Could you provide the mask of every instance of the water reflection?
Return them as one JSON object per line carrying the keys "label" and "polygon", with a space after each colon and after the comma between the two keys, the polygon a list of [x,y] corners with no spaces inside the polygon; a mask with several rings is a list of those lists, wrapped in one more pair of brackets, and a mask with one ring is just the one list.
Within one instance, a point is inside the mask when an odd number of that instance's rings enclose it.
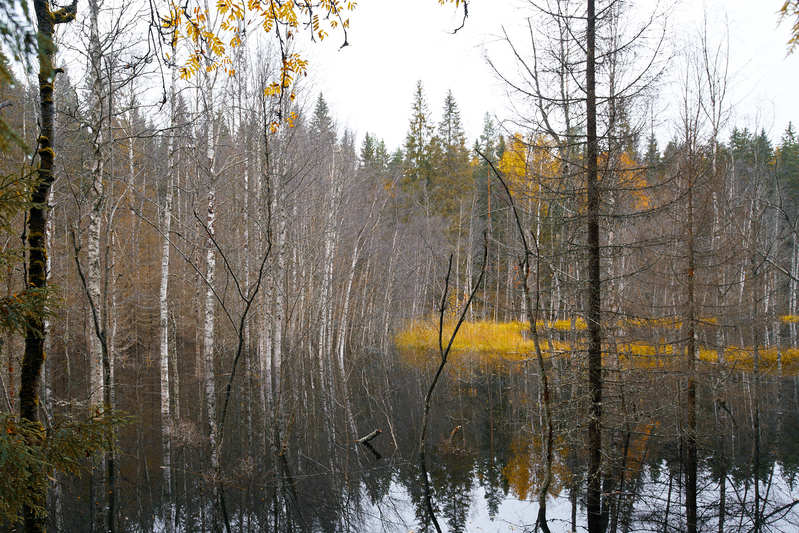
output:
{"label": "water reflection", "polygon": [[[351,374],[350,382],[326,395],[303,386],[300,374],[288,376],[281,417],[259,411],[253,379],[241,382],[224,457],[226,505],[234,531],[429,531],[416,452],[423,392],[430,378],[427,372],[400,356],[380,358],[365,354]],[[533,365],[520,360],[499,365],[464,356],[447,375],[437,392],[430,429],[429,469],[436,515],[448,531],[533,531],[537,509],[535,491],[541,476],[539,384]],[[698,383],[700,530],[714,530],[741,531],[753,530],[756,515],[774,531],[792,531],[799,527],[797,475],[799,471],[799,387],[795,377],[762,377],[756,384],[749,373],[702,365]],[[628,368],[621,372],[608,371],[604,424],[606,513],[609,531],[678,531],[683,529],[683,464],[680,438],[680,373]],[[583,434],[585,372],[575,360],[559,359],[549,362],[553,384],[556,441],[548,517],[554,532],[585,526]],[[158,531],[164,527],[157,406],[143,387],[138,401],[126,406],[139,416],[139,424],[123,429],[120,438],[120,531]],[[188,421],[201,419],[199,412],[188,411],[173,427],[175,495],[181,531],[211,531],[214,505],[202,428]],[[89,477],[64,484],[61,512],[64,531],[82,531],[88,517]],[[382,432],[368,441],[373,451],[355,441],[376,429]],[[760,435],[758,446],[752,428],[759,413]]]}

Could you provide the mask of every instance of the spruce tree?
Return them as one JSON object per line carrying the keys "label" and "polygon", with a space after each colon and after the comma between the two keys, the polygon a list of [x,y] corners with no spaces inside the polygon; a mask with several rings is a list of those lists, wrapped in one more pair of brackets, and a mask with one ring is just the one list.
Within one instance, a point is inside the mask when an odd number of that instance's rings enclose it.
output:
{"label": "spruce tree", "polygon": [[415,89],[408,131],[404,147],[403,175],[402,184],[404,190],[410,194],[415,201],[426,201],[431,184],[431,175],[430,144],[433,137],[433,126],[424,93],[422,82],[418,81]]}
{"label": "spruce tree", "polygon": [[442,119],[438,126],[438,134],[431,144],[431,154],[434,171],[434,202],[441,215],[446,217],[450,222],[451,229],[455,229],[463,212],[463,203],[471,204],[471,197],[473,189],[473,182],[468,150],[458,107],[450,90],[444,100]]}
{"label": "spruce tree", "polygon": [[777,153],[776,162],[776,167],[777,177],[783,188],[783,207],[787,214],[793,218],[799,213],[799,138],[796,134],[791,123],[789,123],[783,136]]}
{"label": "spruce tree", "polygon": [[329,108],[322,94],[320,93],[317,100],[311,122],[311,133],[315,140],[325,146],[335,144],[336,140],[335,126],[330,115]]}

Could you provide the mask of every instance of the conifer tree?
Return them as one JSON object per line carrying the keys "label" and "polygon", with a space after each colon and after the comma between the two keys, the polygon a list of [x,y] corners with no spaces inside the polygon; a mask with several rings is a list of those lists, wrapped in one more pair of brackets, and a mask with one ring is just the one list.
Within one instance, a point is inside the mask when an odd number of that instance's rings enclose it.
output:
{"label": "conifer tree", "polygon": [[368,131],[367,132],[362,143],[359,157],[363,167],[370,167],[374,163],[376,147],[375,144],[375,140]]}
{"label": "conifer tree", "polygon": [[335,128],[330,113],[329,106],[320,92],[315,105],[314,112],[311,122],[311,133],[315,140],[326,147],[336,143],[336,137]]}
{"label": "conifer tree", "polygon": [[430,157],[430,151],[434,128],[424,93],[422,82],[418,81],[415,90],[409,127],[404,146],[403,177],[402,182],[404,190],[410,194],[415,201],[428,203],[431,184],[432,163]]}
{"label": "conifer tree", "polygon": [[375,153],[374,158],[376,167],[382,169],[386,169],[391,161],[391,156],[388,151],[384,140],[380,139],[375,148]]}
{"label": "conifer tree", "polygon": [[783,185],[785,194],[785,207],[794,217],[799,209],[799,137],[794,130],[792,123],[789,123],[783,136],[777,153],[776,164],[777,177]]}
{"label": "conifer tree", "polygon": [[438,134],[431,149],[432,163],[434,170],[434,203],[439,213],[449,219],[451,229],[462,217],[464,202],[471,198],[470,194],[473,188],[469,155],[460,116],[460,111],[450,90],[444,100],[442,118],[438,126]]}

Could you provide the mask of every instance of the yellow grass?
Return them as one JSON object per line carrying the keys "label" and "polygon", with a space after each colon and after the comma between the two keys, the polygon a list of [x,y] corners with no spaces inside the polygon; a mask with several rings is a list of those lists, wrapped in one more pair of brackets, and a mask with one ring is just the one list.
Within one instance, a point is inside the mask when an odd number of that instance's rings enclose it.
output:
{"label": "yellow grass", "polygon": [[[463,322],[452,345],[451,352],[456,353],[470,352],[475,353],[493,353],[508,359],[519,359],[527,357],[535,351],[534,343],[529,334],[529,326],[525,323],[516,321],[499,323],[489,321]],[[438,351],[438,321],[431,320],[415,321],[396,335],[395,340],[398,347],[404,350],[424,351]],[[570,343],[554,340],[551,344],[541,332],[541,347],[546,357],[550,356],[553,350],[558,354],[571,350]],[[445,348],[454,328],[455,323],[445,323],[442,340]],[[562,330],[569,321],[557,321],[552,329]]]}
{"label": "yellow grass", "polygon": [[[450,354],[450,362],[456,368],[476,362],[485,363],[517,362],[535,358],[535,347],[526,322],[465,321],[462,325],[453,343]],[[614,345],[611,350],[622,366],[638,368],[659,368],[670,367],[682,360],[683,348],[661,341],[656,344],[643,341],[620,342]],[[409,362],[416,365],[424,365],[435,359],[438,353],[438,320],[431,318],[412,322],[395,336],[395,343]],[[711,364],[722,364],[743,370],[752,370],[755,352],[752,347],[729,346],[721,351],[722,360],[717,349],[699,346],[697,355],[699,360]],[[796,374],[799,370],[799,349],[771,346],[759,348],[758,352],[761,371],[768,373],[777,373],[781,362],[783,374]],[[570,331],[571,320],[559,320],[553,323],[538,323],[542,354],[546,358],[557,356],[570,356],[575,350],[570,342],[549,337],[560,337],[555,332]],[[454,322],[449,322],[444,325],[443,340],[445,348],[454,327]],[[581,319],[575,322],[575,331],[585,330],[585,322]],[[585,351],[585,345],[576,346],[576,351]],[[667,325],[666,318],[660,325]],[[643,322],[637,321],[635,325],[640,326]],[[610,357],[605,351],[602,357]]]}

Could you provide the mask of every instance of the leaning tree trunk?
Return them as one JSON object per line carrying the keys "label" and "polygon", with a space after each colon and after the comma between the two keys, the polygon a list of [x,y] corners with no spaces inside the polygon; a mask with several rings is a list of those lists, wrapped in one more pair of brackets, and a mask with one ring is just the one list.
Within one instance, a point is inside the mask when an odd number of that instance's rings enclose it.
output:
{"label": "leaning tree trunk", "polygon": [[[101,304],[100,235],[104,203],[103,176],[104,169],[103,140],[103,86],[100,73],[102,58],[100,47],[97,21],[99,9],[96,0],[89,0],[90,14],[90,40],[89,44],[90,66],[92,79],[91,112],[92,129],[95,135],[93,139],[93,158],[91,170],[92,189],[89,195],[91,200],[87,241],[87,274],[88,296],[97,308],[99,322],[102,323]],[[103,394],[102,351],[100,339],[95,335],[89,335],[89,357],[90,387],[89,396],[91,409],[93,413],[103,407]]]}

